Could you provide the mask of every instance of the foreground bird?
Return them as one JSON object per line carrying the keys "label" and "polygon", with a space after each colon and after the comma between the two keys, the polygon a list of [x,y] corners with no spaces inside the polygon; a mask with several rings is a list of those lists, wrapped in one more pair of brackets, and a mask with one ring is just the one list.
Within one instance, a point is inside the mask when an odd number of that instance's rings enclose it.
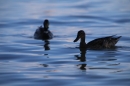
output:
{"label": "foreground bird", "polygon": [[85,41],[85,32],[83,30],[79,30],[81,31],[78,31],[76,39],[73,41],[76,42],[80,39],[81,39],[80,42],[80,48],[94,49],[102,49],[106,48],[104,49],[108,48],[106,49],[114,47],[115,45],[121,37],[122,36],[117,37],[113,37],[116,35],[104,37],[95,39],[91,41],[86,44]]}
{"label": "foreground bird", "polygon": [[52,33],[49,29],[49,21],[47,19],[43,21],[45,22],[43,23],[44,27],[41,26],[37,29],[36,30],[34,34],[34,38],[36,39],[40,39],[45,40],[52,39],[53,38],[53,34]]}

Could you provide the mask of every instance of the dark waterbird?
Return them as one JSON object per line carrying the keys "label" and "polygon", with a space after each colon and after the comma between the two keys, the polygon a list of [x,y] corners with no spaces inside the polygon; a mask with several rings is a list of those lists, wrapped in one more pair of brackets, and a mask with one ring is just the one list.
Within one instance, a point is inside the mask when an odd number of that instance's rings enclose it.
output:
{"label": "dark waterbird", "polygon": [[85,39],[85,32],[83,30],[79,30],[81,31],[78,31],[76,39],[73,41],[76,42],[80,39],[81,39],[80,42],[80,48],[93,49],[107,49],[115,47],[115,45],[121,37],[122,36],[115,37],[115,35],[104,37],[95,39],[91,41],[86,44]]}
{"label": "dark waterbird", "polygon": [[45,19],[43,25],[45,26],[43,27],[41,26],[37,29],[36,30],[34,34],[34,38],[36,39],[40,39],[45,40],[52,39],[53,38],[53,34],[52,33],[49,29],[49,20]]}

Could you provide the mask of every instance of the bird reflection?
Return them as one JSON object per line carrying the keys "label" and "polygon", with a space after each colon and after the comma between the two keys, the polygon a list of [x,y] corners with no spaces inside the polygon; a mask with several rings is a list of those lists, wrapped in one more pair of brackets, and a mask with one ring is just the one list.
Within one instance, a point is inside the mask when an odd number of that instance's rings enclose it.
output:
{"label": "bird reflection", "polygon": [[43,41],[45,42],[44,47],[45,51],[48,50],[50,50],[49,44],[50,44],[48,40]]}
{"label": "bird reflection", "polygon": [[[45,51],[50,50],[49,44],[51,43],[47,40],[44,40],[45,44],[44,43],[43,47]],[[44,67],[48,67],[50,65],[46,64],[39,64],[42,65]],[[49,58],[48,53],[44,53],[44,55],[48,58]]]}
{"label": "bird reflection", "polygon": [[[85,62],[86,60],[86,55],[85,57],[86,53],[86,49],[80,48],[81,54],[80,52],[81,56],[75,55],[75,56],[77,59],[78,60],[82,61],[80,62]],[[84,64],[77,65],[80,66],[81,71],[82,70],[86,70],[86,65],[88,65],[84,63]]]}

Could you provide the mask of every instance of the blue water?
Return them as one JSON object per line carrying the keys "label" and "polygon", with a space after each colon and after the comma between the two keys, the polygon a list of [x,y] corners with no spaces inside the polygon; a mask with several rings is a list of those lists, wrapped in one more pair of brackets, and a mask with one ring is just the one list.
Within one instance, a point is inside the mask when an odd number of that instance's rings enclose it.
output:
{"label": "blue water", "polygon": [[[130,22],[130,0],[60,0],[14,0],[10,0],[6,1],[2,0],[0,2],[0,86],[88,86],[129,86],[130,84]],[[79,30],[84,30],[86,33],[86,43],[96,38],[101,37],[112,35],[116,34],[122,37],[116,45],[117,48],[108,50],[87,50],[86,53],[81,53],[77,47],[79,46],[79,42],[74,43],[73,41],[75,38]],[[50,30],[54,33],[54,38],[51,40],[49,40],[49,44],[41,40],[35,40],[33,37],[35,30],[43,23],[44,19],[48,19],[50,22]]]}

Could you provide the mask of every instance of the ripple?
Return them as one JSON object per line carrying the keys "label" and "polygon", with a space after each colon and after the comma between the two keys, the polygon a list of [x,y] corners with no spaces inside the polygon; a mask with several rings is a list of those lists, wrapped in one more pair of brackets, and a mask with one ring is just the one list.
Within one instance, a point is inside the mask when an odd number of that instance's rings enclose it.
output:
{"label": "ripple", "polygon": [[125,23],[129,23],[130,21],[130,19],[122,19],[114,21],[117,23],[122,23],[120,24]]}

